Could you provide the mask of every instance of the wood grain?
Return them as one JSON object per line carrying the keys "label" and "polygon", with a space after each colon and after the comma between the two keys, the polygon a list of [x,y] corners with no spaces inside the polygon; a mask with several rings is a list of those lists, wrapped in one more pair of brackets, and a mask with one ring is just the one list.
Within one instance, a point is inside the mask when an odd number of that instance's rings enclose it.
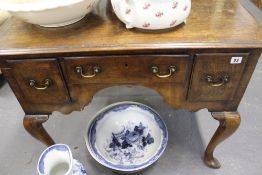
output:
{"label": "wood grain", "polygon": [[[236,112],[262,51],[262,27],[255,20],[241,5],[238,0],[212,0],[208,1],[192,0],[192,11],[188,19],[187,24],[183,24],[169,31],[143,32],[135,29],[127,30],[114,14],[108,0],[101,0],[96,10],[78,23],[66,27],[49,29],[25,23],[13,17],[0,26],[0,67],[23,109],[26,114],[24,121],[24,127],[31,135],[46,145],[54,144],[53,140],[44,129],[42,123],[48,120],[48,115],[55,111],[59,111],[66,114],[76,110],[80,110],[91,102],[94,95],[99,91],[108,87],[117,86],[143,86],[153,89],[162,96],[166,103],[176,109],[184,108],[190,111],[196,111],[205,108],[212,112],[213,117],[221,123],[205,151],[205,163],[211,167],[217,168],[221,165],[212,155],[217,145],[232,134],[240,124],[240,115]],[[210,87],[203,77],[208,74],[216,76],[225,73],[230,76],[229,82],[221,87]],[[82,65],[86,74],[91,72],[90,66],[97,65],[101,66],[101,72],[91,79],[83,79],[75,71],[76,65]],[[54,83],[47,90],[40,92],[30,87],[28,81],[33,78],[39,84],[43,83],[44,78],[51,78]],[[161,74],[168,74],[167,67],[174,64],[177,66],[177,71],[169,78],[159,78],[152,74],[151,66],[158,66]],[[230,61],[233,56],[243,57],[242,63],[237,65],[231,65]]]}
{"label": "wood grain", "polygon": [[[15,87],[20,89],[20,95],[23,99],[23,101],[26,101],[31,104],[61,104],[65,103],[70,102],[70,98],[58,64],[57,60],[53,58],[48,59],[44,59],[30,60],[31,59],[23,60],[7,60],[8,65],[12,69],[5,70],[10,72],[15,80],[16,84],[12,83],[11,86],[15,86]],[[29,80],[33,80],[36,82],[36,86],[40,86],[44,83],[45,79],[49,79],[52,81],[51,86],[44,90],[38,90],[34,88],[29,85]]]}
{"label": "wood grain", "polygon": [[231,136],[238,128],[240,124],[241,120],[240,116],[238,112],[213,112],[212,115],[214,119],[218,120],[220,124],[212,138],[206,149],[205,154],[204,161],[206,164],[208,166],[212,168],[219,168],[222,166],[221,165],[217,159],[213,157],[213,153],[217,145],[223,141],[227,138]]}
{"label": "wood grain", "polygon": [[[189,92],[189,101],[216,101],[223,100],[221,101],[229,100],[233,100],[237,88],[244,71],[245,67],[248,57],[249,53],[218,53],[212,54],[197,54],[195,61],[195,66],[193,70],[193,75],[191,83],[192,83]],[[223,76],[228,76],[228,82],[220,86],[213,86],[207,82],[206,77],[207,75],[212,76],[216,82]],[[242,58],[241,63],[237,64],[232,64],[231,61],[232,57],[238,57]]]}
{"label": "wood grain", "polygon": [[251,0],[256,6],[262,10],[262,0]]}
{"label": "wood grain", "polygon": [[78,23],[67,27],[53,29],[49,29],[25,23],[13,17],[4,23],[0,28],[0,56],[28,54],[61,53],[111,51],[130,51],[164,49],[225,48],[262,48],[262,26],[258,24],[255,20],[242,6],[238,0],[212,0],[208,1],[196,0],[192,1],[192,10],[186,25],[183,24],[167,32],[142,32],[134,29],[130,30],[126,29],[123,23],[118,20],[112,11],[109,1],[105,0],[101,0],[95,11]]}
{"label": "wood grain", "polygon": [[[164,82],[175,83],[185,83],[187,72],[190,71],[190,64],[192,64],[192,60],[190,55],[136,55],[130,56],[110,56],[76,57],[69,57],[64,59],[65,65],[64,73],[66,73],[66,77],[68,77],[68,83],[77,84],[104,83],[137,83],[141,82],[146,83],[160,83]],[[75,68],[79,65],[83,67],[83,72],[86,74],[93,74],[92,66],[99,66],[101,70],[95,77],[89,78],[84,78],[76,72]],[[160,78],[152,73],[152,66],[158,66],[160,74],[169,74],[169,66],[176,66],[176,70],[172,76],[165,78]]]}
{"label": "wood grain", "polygon": [[47,146],[51,146],[51,145],[55,144],[55,143],[51,137],[49,135],[45,129],[42,124],[48,120],[49,118],[49,116],[47,115],[26,115],[23,120],[24,128],[27,130],[30,135],[40,141]]}

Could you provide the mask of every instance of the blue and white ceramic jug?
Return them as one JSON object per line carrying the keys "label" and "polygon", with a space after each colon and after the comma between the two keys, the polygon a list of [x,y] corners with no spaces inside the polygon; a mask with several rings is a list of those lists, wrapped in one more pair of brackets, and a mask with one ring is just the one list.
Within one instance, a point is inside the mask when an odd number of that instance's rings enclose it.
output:
{"label": "blue and white ceramic jug", "polygon": [[43,152],[40,157],[38,161],[37,168],[39,175],[87,175],[85,170],[82,164],[80,164],[77,160],[73,159],[71,151],[68,145],[62,144],[56,144],[49,147],[45,150]]}

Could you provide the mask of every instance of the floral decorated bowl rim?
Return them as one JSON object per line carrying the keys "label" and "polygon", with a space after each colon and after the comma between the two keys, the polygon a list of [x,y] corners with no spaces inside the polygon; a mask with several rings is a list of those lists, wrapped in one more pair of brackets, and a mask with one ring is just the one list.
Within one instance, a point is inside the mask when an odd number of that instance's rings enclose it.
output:
{"label": "floral decorated bowl rim", "polygon": [[[87,128],[87,132],[84,137],[85,137],[86,145],[91,156],[98,162],[108,168],[119,171],[124,172],[135,172],[146,168],[151,165],[159,159],[163,153],[167,145],[168,137],[168,132],[167,127],[161,116],[155,110],[148,106],[144,104],[136,102],[128,101],[122,101],[124,102],[120,102],[114,103],[103,108],[93,116],[93,117],[89,123]],[[121,106],[135,106],[143,109],[148,111],[149,112],[154,115],[154,120],[155,118],[156,123],[160,122],[163,128],[159,128],[163,131],[163,138],[161,142],[161,146],[150,160],[138,165],[127,166],[121,165],[116,165],[111,163],[103,158],[94,147],[95,146],[90,143],[90,131],[95,127],[94,124],[95,124],[101,119],[102,119],[105,114],[108,113],[115,108]]]}
{"label": "floral decorated bowl rim", "polygon": [[4,2],[0,2],[0,10],[2,10],[12,12],[21,12],[42,11],[46,10],[55,9],[61,7],[69,6],[74,4],[79,3],[86,0],[68,0],[50,1],[43,1],[45,0],[38,2],[17,3],[15,2],[7,2],[9,1]]}

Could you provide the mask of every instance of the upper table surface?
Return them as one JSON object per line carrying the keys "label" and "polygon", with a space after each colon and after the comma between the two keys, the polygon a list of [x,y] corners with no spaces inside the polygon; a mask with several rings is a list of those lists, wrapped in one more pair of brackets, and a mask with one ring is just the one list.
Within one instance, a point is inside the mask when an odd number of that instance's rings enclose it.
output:
{"label": "upper table surface", "polygon": [[192,8],[186,24],[180,25],[169,31],[154,33],[148,33],[133,29],[130,30],[126,29],[124,24],[119,21],[112,11],[111,5],[109,0],[101,0],[95,11],[79,22],[75,24],[66,27],[49,29],[26,23],[12,17],[0,26],[0,55],[13,55],[38,53],[54,53],[92,51],[107,51],[111,50],[115,51],[128,50],[149,49],[163,48],[168,49],[193,48],[262,48],[262,25],[257,22],[246,10],[239,2],[239,0],[192,0]]}

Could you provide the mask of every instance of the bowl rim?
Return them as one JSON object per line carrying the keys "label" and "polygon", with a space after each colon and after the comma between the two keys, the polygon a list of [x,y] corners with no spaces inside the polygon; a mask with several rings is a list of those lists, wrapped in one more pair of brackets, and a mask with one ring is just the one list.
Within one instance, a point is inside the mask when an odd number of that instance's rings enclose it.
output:
{"label": "bowl rim", "polygon": [[[86,145],[89,152],[94,159],[100,164],[108,168],[119,171],[124,172],[133,172],[141,170],[146,168],[156,162],[161,156],[164,152],[167,146],[168,140],[168,132],[167,127],[164,121],[161,116],[157,111],[150,107],[144,104],[138,102],[128,101],[124,101],[120,102],[117,102],[104,107],[95,114],[89,122],[87,128],[86,132],[84,136]],[[162,139],[162,142],[163,146],[159,149],[160,151],[158,155],[154,154],[154,156],[150,159],[152,159],[149,163],[138,167],[128,169],[124,169],[110,165],[100,160],[93,151],[93,147],[92,149],[89,145],[90,144],[89,139],[89,130],[94,121],[99,115],[100,114],[106,111],[115,106],[121,105],[125,105],[124,104],[134,105],[143,106],[149,109],[155,113],[164,125],[164,132],[166,133],[166,137]]]}
{"label": "bowl rim", "polygon": [[23,12],[40,11],[54,9],[56,8],[68,6],[74,4],[79,3],[86,0],[68,0],[50,1],[44,1],[36,2],[20,3],[4,1],[0,0],[0,10],[12,12]]}

